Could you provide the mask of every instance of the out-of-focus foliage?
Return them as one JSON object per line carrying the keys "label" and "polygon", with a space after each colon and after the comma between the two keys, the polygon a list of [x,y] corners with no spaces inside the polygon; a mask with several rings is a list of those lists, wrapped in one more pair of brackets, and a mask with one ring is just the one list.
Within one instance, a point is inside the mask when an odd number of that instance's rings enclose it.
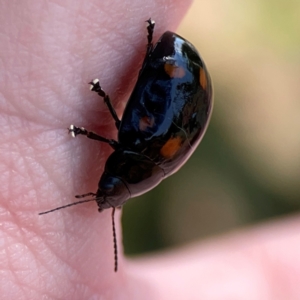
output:
{"label": "out-of-focus foliage", "polygon": [[207,133],[196,152],[179,172],[166,180],[157,188],[143,196],[131,200],[124,206],[123,225],[125,252],[131,254],[146,252],[201,239],[240,227],[298,211],[300,207],[300,20],[300,2],[291,0],[269,1],[264,0],[244,1],[207,1],[196,1],[177,32],[193,43],[204,58],[213,79],[215,99],[213,117]]}

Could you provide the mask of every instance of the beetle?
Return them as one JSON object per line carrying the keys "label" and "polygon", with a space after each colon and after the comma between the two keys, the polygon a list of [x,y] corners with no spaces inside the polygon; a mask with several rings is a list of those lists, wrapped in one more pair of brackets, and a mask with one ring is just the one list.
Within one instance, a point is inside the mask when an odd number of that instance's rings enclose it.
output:
{"label": "beetle", "polygon": [[155,22],[149,18],[147,22],[148,40],[146,54],[134,88],[126,106],[121,121],[118,117],[109,97],[102,88],[97,78],[90,83],[91,89],[103,98],[114,120],[118,133],[118,141],[108,139],[84,128],[71,125],[68,132],[73,136],[82,135],[95,140],[109,144],[114,150],[105,163],[104,171],[100,179],[97,192],[74,196],[78,198],[88,198],[41,213],[45,214],[66,207],[90,201],[96,201],[99,212],[112,207],[112,215],[115,258],[115,271],[117,271],[117,249],[114,219],[115,208],[121,207],[127,200],[145,193],[158,185],[161,181],[174,173],[184,164],[194,151],[204,135],[210,119],[213,103],[211,79],[203,60],[194,46],[189,42],[175,33],[168,31],[163,34],[154,46],[152,42]]}

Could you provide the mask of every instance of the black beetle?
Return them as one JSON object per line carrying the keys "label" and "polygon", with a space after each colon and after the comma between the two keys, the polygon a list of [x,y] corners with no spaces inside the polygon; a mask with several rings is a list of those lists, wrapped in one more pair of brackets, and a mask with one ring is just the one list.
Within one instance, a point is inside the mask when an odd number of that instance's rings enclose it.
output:
{"label": "black beetle", "polygon": [[[164,179],[177,171],[192,154],[201,140],[208,125],[212,110],[212,88],[210,76],[202,59],[193,45],[178,35],[170,31],[165,32],[153,47],[152,40],[155,22],[149,18],[147,27],[148,33],[147,51],[135,86],[120,121],[112,105],[109,96],[102,90],[98,78],[90,82],[91,89],[103,98],[115,122],[118,132],[118,141],[108,139],[89,131],[82,127],[70,126],[69,131],[73,137],[84,135],[91,139],[107,143],[115,150],[107,159],[104,171],[100,179],[97,192],[74,196],[78,198],[93,197],[40,213],[41,215],[66,207],[90,201],[97,201],[99,213],[106,208],[113,208],[112,216],[114,216],[115,208],[120,207],[129,199],[142,194],[152,189]],[[115,250],[115,271],[117,271],[117,255],[115,227],[113,217],[113,230]]]}

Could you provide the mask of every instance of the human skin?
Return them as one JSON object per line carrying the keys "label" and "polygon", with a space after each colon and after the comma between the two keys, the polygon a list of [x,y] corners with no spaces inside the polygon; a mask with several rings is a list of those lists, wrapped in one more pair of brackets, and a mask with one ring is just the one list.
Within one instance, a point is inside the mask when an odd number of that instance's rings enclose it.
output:
{"label": "human skin", "polygon": [[[116,223],[119,245],[119,271],[114,274],[113,265],[111,211],[107,210],[99,214],[93,202],[40,216],[39,212],[72,202],[75,194],[95,191],[106,158],[112,150],[106,145],[80,137],[73,139],[67,134],[67,127],[71,124],[82,126],[111,138],[117,135],[110,115],[101,98],[90,92],[87,83],[94,78],[99,78],[104,89],[110,96],[120,115],[138,72],[145,51],[146,37],[145,20],[151,16],[156,22],[155,39],[166,30],[175,30],[189,5],[189,1],[147,1],[141,5],[141,1],[37,1],[7,1],[1,3],[0,16],[1,32],[0,115],[1,137],[0,178],[0,299],[200,299],[299,299],[298,281],[300,266],[299,257],[300,225],[297,219],[246,232],[240,232],[228,238],[222,238],[178,252],[135,261],[128,261],[122,256],[120,217],[122,211],[116,211]],[[258,282],[256,275],[261,275],[262,268],[264,277]]]}

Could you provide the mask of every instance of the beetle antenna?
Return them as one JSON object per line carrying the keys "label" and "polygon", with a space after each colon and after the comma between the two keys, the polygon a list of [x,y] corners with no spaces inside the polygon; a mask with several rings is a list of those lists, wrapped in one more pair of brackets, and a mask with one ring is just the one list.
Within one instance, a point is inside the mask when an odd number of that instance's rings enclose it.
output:
{"label": "beetle antenna", "polygon": [[113,207],[112,210],[112,223],[113,235],[114,251],[114,260],[115,264],[114,271],[117,272],[118,268],[118,255],[117,242],[116,233],[114,217],[115,213],[115,207]]}
{"label": "beetle antenna", "polygon": [[87,199],[83,200],[72,203],[62,206],[46,211],[39,213],[39,215],[41,215],[56,211],[61,209],[65,208],[79,204],[80,204],[92,201],[96,201],[98,199]]}

